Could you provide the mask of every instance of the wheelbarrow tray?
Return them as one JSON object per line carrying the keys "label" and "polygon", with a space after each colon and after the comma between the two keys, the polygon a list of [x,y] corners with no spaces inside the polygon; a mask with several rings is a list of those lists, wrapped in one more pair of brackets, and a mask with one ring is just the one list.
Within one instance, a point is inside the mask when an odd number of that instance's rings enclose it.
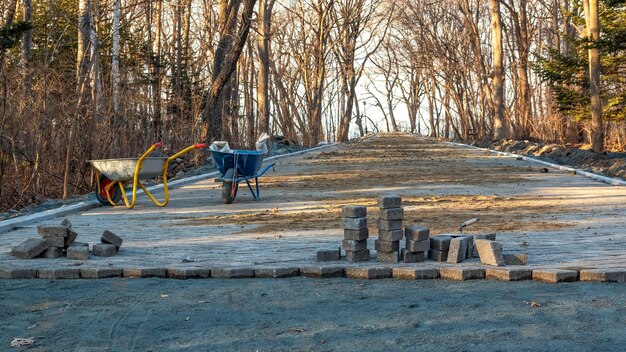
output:
{"label": "wheelbarrow tray", "polygon": [[[89,160],[93,167],[108,178],[114,181],[132,181],[134,178],[135,171],[139,158],[122,158],[120,159],[111,159]],[[164,166],[168,158],[166,157],[146,157],[142,163],[142,167],[139,171],[137,178],[143,180],[162,176],[164,170]]]}
{"label": "wheelbarrow tray", "polygon": [[227,170],[235,168],[235,160],[237,165],[237,174],[239,177],[250,178],[255,177],[259,171],[261,167],[265,154],[263,151],[249,150],[235,150],[231,153],[227,153],[211,150],[212,157],[221,175],[224,176]]}

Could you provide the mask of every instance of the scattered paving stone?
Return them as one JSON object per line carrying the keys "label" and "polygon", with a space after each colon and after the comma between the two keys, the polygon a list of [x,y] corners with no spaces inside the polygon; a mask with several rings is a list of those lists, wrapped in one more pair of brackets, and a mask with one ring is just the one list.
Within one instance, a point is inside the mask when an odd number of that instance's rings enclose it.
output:
{"label": "scattered paving stone", "polygon": [[470,235],[476,240],[477,239],[483,239],[487,240],[496,241],[496,234],[494,233],[490,233],[492,234],[474,234]]}
{"label": "scattered paving stone", "polygon": [[394,263],[398,263],[400,259],[399,258],[399,251],[396,251],[392,252],[377,252],[377,262]]}
{"label": "scattered paving stone", "polygon": [[38,277],[42,279],[76,279],[80,278],[80,268],[39,268],[37,272]]}
{"label": "scattered paving stone", "polygon": [[89,244],[84,242],[74,242],[69,246],[80,246],[89,247]]}
{"label": "scattered paving stone", "polygon": [[378,204],[379,208],[397,208],[401,207],[401,197],[399,196],[394,195],[391,195],[387,196],[382,196],[378,198]]}
{"label": "scattered paving stone", "polygon": [[292,267],[288,268],[261,268],[255,269],[255,277],[260,278],[280,278],[295,277],[300,275],[300,270],[296,267]]}
{"label": "scattered paving stone", "polygon": [[316,278],[326,278],[341,277],[345,277],[345,267],[334,266],[336,267],[300,267],[300,275],[305,277]]}
{"label": "scattered paving stone", "polygon": [[123,240],[123,239],[118,236],[107,230],[105,230],[102,235],[101,238],[101,242],[104,243],[115,245],[117,250],[121,247]]}
{"label": "scattered paving stone", "polygon": [[443,279],[461,281],[479,279],[485,279],[485,270],[482,268],[465,268],[447,267],[445,268],[440,268],[440,277]]}
{"label": "scattered paving stone", "polygon": [[364,206],[346,206],[342,207],[342,216],[345,218],[365,218],[367,215],[367,208]]}
{"label": "scattered paving stone", "polygon": [[450,245],[448,252],[447,263],[460,263],[466,259],[467,249],[468,244],[469,246],[469,241],[467,237],[456,237],[451,240]]}
{"label": "scattered paving stone", "polygon": [[216,268],[211,270],[211,277],[216,278],[253,278],[255,274],[254,269],[250,268],[240,268],[235,267],[231,268]]}
{"label": "scattered paving stone", "polygon": [[532,271],[532,280],[537,281],[552,283],[565,282],[572,282],[577,280],[579,275],[578,271],[573,270],[553,269],[536,269]]}
{"label": "scattered paving stone", "polygon": [[64,226],[48,226],[41,225],[37,226],[38,234],[43,237],[66,237],[68,228]]}
{"label": "scattered paving stone", "polygon": [[515,281],[528,280],[532,279],[532,270],[523,268],[485,268],[485,275],[486,279],[505,281]]}
{"label": "scattered paving stone", "polygon": [[397,230],[402,233],[402,220],[387,220],[379,219],[378,225],[378,229],[388,231],[393,231]]}
{"label": "scattered paving stone", "polygon": [[408,239],[410,239],[416,241],[421,241],[429,239],[430,231],[430,230],[424,227],[415,225],[413,226],[409,226],[405,228],[404,232],[404,236]]}
{"label": "scattered paving stone", "polygon": [[92,279],[105,278],[122,277],[123,273],[123,270],[119,268],[80,268],[80,274],[81,278],[87,278]]}
{"label": "scattered paving stone", "polygon": [[392,278],[392,267],[373,267],[367,268],[351,267],[347,267],[345,270],[346,277],[356,279],[375,279]]}
{"label": "scattered paving stone", "polygon": [[393,268],[393,277],[397,279],[406,280],[436,279],[440,277],[440,272],[438,268]]}
{"label": "scattered paving stone", "polygon": [[404,210],[403,208],[387,208],[385,209],[381,209],[379,214],[379,218],[386,221],[395,220],[403,220]]}
{"label": "scattered paving stone", "polygon": [[379,240],[387,241],[391,242],[394,241],[398,241],[402,239],[403,237],[403,232],[402,230],[398,230],[390,231],[379,229],[378,232],[378,236]]}
{"label": "scattered paving stone", "polygon": [[60,225],[66,227],[67,229],[71,229],[72,228],[72,224],[69,219],[65,218],[64,218],[61,223]]}
{"label": "scattered paving stone", "polygon": [[93,255],[97,256],[108,257],[115,255],[117,253],[117,249],[115,245],[111,244],[103,243],[93,244],[92,249]]}
{"label": "scattered paving stone", "polygon": [[472,258],[473,254],[472,256],[474,245],[474,237],[472,236],[466,236],[466,237],[468,240],[468,242],[466,254],[466,259]]}
{"label": "scattered paving stone", "polygon": [[77,233],[72,230],[68,228],[68,234],[66,238],[65,236],[65,245],[64,247],[66,248],[70,245],[74,243],[78,235]]}
{"label": "scattered paving stone", "polygon": [[399,249],[399,241],[390,241],[376,240],[375,243],[375,249],[379,252],[397,252]]}
{"label": "scattered paving stone", "polygon": [[320,262],[329,261],[336,261],[340,260],[341,252],[339,248],[338,249],[332,250],[318,250],[316,256],[316,260]]}
{"label": "scattered paving stone", "polygon": [[[148,278],[152,277],[165,278],[167,277],[165,268],[123,268],[123,277],[128,278]],[[96,245],[92,246],[95,247]]]}
{"label": "scattered paving stone", "polygon": [[605,269],[585,269],[580,271],[580,281],[610,282],[615,282],[622,283],[626,282],[626,269],[607,268]]}
{"label": "scattered paving stone", "polygon": [[346,260],[350,261],[351,262],[358,262],[369,261],[370,257],[370,252],[369,248],[364,250],[358,251],[346,251]]}
{"label": "scattered paving stone", "polygon": [[515,253],[511,253],[507,254],[503,254],[504,262],[505,260],[505,265],[527,265],[528,263],[528,256],[527,254]]}
{"label": "scattered paving stone", "polygon": [[401,252],[401,260],[405,262],[406,263],[412,263],[421,262],[425,260],[426,256],[425,252],[411,252],[409,251],[405,248],[403,248]]}
{"label": "scattered paving stone", "polygon": [[352,230],[356,230],[367,229],[367,218],[363,217],[361,218],[343,218],[343,228],[345,229]]}
{"label": "scattered paving stone", "polygon": [[367,249],[367,240],[353,241],[355,240],[345,240],[345,238],[342,242],[342,248],[347,251],[358,252],[356,251],[361,251]]}
{"label": "scattered paving stone", "polygon": [[434,249],[431,248],[428,252],[428,258],[439,262],[443,262],[447,261],[448,251],[441,251]]}
{"label": "scattered paving stone", "polygon": [[504,258],[502,253],[502,249],[499,243],[495,241],[478,239],[475,242],[479,255],[481,263],[486,265],[499,266],[504,266],[505,264]]}
{"label": "scattered paving stone", "polygon": [[406,239],[405,244],[405,248],[410,252],[424,252],[429,250],[430,248],[430,241],[429,239],[421,241],[415,241],[410,239]]}
{"label": "scattered paving stone", "polygon": [[369,237],[369,231],[366,227],[362,229],[356,230],[344,229],[344,239],[351,240],[361,240],[368,239]]}
{"label": "scattered paving stone", "polygon": [[65,241],[66,237],[58,237],[48,236],[44,236],[43,239],[47,242],[49,247],[58,247],[63,248],[65,245]]}
{"label": "scattered paving stone", "polygon": [[211,277],[211,271],[209,268],[166,268],[166,274],[168,278],[179,279],[203,279]]}
{"label": "scattered paving stone", "polygon": [[434,249],[438,251],[448,251],[452,237],[448,235],[438,235],[430,238],[430,241],[431,249]]}
{"label": "scattered paving stone", "polygon": [[55,247],[49,247],[46,251],[45,250],[41,256],[45,258],[58,258],[62,256],[63,254],[63,248]]}
{"label": "scattered paving stone", "polygon": [[43,239],[31,238],[16,246],[12,248],[10,254],[13,256],[24,259],[31,259],[36,257],[40,255],[48,249],[49,245],[47,241]]}
{"label": "scattered paving stone", "polygon": [[81,260],[88,260],[89,258],[89,247],[81,246],[69,246],[66,251],[66,255],[68,259]]}
{"label": "scattered paving stone", "polygon": [[15,268],[0,268],[0,278],[5,279],[30,279],[37,278],[37,269]]}

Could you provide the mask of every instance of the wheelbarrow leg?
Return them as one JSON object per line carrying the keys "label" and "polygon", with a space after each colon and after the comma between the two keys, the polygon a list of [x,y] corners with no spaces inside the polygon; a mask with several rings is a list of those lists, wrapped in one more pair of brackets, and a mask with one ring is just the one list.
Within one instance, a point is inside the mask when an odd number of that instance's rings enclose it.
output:
{"label": "wheelbarrow leg", "polygon": [[250,184],[249,180],[245,180],[252,194],[254,199],[257,200],[259,197],[259,193],[258,180],[256,183],[256,193],[255,193]]}

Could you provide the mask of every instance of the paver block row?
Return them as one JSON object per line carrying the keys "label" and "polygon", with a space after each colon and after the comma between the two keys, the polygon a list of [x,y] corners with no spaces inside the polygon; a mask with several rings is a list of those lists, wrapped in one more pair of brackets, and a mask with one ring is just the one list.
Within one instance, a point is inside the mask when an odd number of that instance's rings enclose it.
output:
{"label": "paver block row", "polygon": [[263,268],[255,269],[255,277],[260,278],[282,278],[295,277],[300,275],[300,269],[296,267],[291,267],[287,268]]}
{"label": "paver block row", "polygon": [[444,268],[440,268],[440,277],[443,279],[459,281],[485,279],[485,269],[481,268],[462,268],[446,267]]}
{"label": "paver block row", "polygon": [[37,278],[37,269],[31,268],[0,268],[0,278],[5,279],[32,279]]}
{"label": "paver block row", "polygon": [[345,273],[346,277],[356,279],[377,279],[392,278],[392,267],[370,267],[368,268],[350,267],[345,268]]}
{"label": "paver block row", "polygon": [[532,270],[523,268],[485,268],[485,275],[486,279],[494,280],[507,281],[515,281],[528,280],[532,279]]}
{"label": "paver block row", "polygon": [[577,281],[579,275],[578,271],[573,270],[555,269],[536,269],[532,271],[532,280],[537,281],[552,283],[565,282],[570,282]]}
{"label": "paver block row", "polygon": [[300,267],[300,275],[305,277],[314,278],[328,278],[341,277],[345,277],[345,267],[339,266],[333,267]]}
{"label": "paver block row", "polygon": [[255,275],[255,270],[252,268],[230,267],[232,268],[211,268],[211,277],[216,278],[253,278]]}
{"label": "paver block row", "polygon": [[581,270],[579,274],[580,278],[580,281],[609,282],[615,282],[622,283],[626,282],[626,269],[608,268],[603,269],[587,269]]}
{"label": "paver block row", "polygon": [[408,280],[434,279],[440,278],[440,270],[437,268],[393,268],[393,277],[397,279]]}
{"label": "paver block row", "polygon": [[162,278],[166,278],[167,276],[165,268],[156,267],[158,268],[123,268],[123,277],[128,278],[149,278],[153,277]]}
{"label": "paver block row", "polygon": [[123,277],[123,269],[119,268],[80,268],[80,278],[91,279],[110,278]]}
{"label": "paver block row", "polygon": [[80,268],[37,268],[37,274],[38,278],[45,279],[80,279]]}

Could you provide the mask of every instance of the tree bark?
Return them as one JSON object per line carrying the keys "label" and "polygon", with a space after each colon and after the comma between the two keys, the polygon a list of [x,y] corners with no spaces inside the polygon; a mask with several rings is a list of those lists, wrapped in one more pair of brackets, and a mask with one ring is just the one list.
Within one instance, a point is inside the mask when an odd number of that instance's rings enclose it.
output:
{"label": "tree bark", "polygon": [[257,113],[259,124],[259,134],[264,133],[270,133],[269,89],[269,55],[270,45],[272,9],[276,0],[259,0],[258,29],[258,40],[257,45],[259,61],[258,70],[257,97]]}
{"label": "tree bark", "polygon": [[503,56],[502,33],[502,23],[500,9],[500,4],[499,0],[491,0],[491,17],[492,35],[493,57],[493,75],[492,79],[494,115],[493,122],[493,136],[494,140],[500,140],[506,138],[508,134],[504,111],[504,67]]}
{"label": "tree bark", "polygon": [[584,0],[585,17],[587,26],[587,34],[590,40],[590,45],[588,50],[590,79],[590,93],[592,121],[591,128],[591,144],[594,151],[599,153],[604,151],[604,128],[602,118],[602,106],[600,94],[600,74],[601,67],[600,56],[600,52],[597,46],[600,38],[600,29],[598,0]]}

